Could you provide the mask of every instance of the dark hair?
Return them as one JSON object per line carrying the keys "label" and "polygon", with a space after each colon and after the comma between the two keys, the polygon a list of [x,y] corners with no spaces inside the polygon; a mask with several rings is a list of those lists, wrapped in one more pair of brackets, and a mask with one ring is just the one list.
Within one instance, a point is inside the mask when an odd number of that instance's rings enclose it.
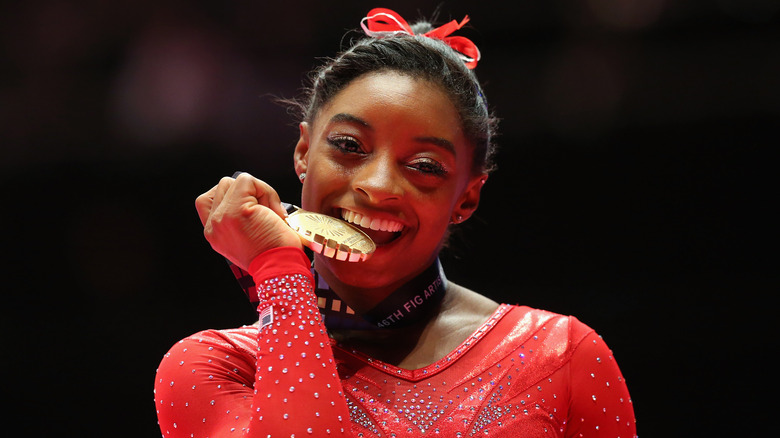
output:
{"label": "dark hair", "polygon": [[420,22],[411,26],[415,35],[400,34],[382,38],[365,37],[358,40],[349,48],[311,73],[311,86],[306,89],[303,101],[299,103],[302,119],[310,124],[317,115],[320,109],[355,79],[369,73],[385,71],[393,71],[430,81],[439,85],[446,91],[459,113],[465,134],[474,146],[474,162],[472,168],[475,173],[488,172],[494,168],[493,157],[496,148],[493,142],[497,122],[488,109],[487,103],[476,75],[467,68],[456,52],[442,41],[419,35],[433,28],[430,23]]}

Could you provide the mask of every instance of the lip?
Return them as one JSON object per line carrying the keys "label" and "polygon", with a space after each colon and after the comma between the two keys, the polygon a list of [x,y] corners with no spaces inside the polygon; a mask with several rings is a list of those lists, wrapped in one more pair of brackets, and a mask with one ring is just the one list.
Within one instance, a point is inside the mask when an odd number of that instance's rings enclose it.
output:
{"label": "lip", "polygon": [[399,233],[403,231],[405,227],[404,224],[394,218],[387,217],[386,215],[370,214],[357,212],[353,210],[345,208],[340,208],[340,214],[341,218],[346,221],[360,227],[377,231],[382,231],[394,233]]}

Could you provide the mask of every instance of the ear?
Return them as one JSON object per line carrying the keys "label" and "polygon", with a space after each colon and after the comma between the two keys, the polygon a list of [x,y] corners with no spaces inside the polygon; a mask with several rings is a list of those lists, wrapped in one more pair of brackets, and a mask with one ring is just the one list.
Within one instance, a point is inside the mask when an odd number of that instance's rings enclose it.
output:
{"label": "ear", "polygon": [[310,143],[310,136],[309,132],[310,126],[305,122],[301,122],[299,126],[300,136],[294,151],[294,166],[295,170],[298,175],[307,172],[308,166],[308,154]]}
{"label": "ear", "polygon": [[470,217],[476,210],[479,204],[482,188],[487,180],[488,176],[487,174],[480,174],[471,179],[461,197],[453,210],[452,216],[455,223],[459,223],[464,221]]}

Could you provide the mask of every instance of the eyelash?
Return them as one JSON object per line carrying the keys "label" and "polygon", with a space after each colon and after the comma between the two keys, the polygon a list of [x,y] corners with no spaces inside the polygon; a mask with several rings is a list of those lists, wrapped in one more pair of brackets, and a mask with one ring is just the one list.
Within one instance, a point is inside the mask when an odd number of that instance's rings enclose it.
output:
{"label": "eyelash", "polygon": [[[445,177],[448,173],[447,169],[437,161],[430,158],[424,157],[416,160],[412,163],[406,166],[427,176]],[[336,149],[343,154],[364,154],[361,145],[357,140],[350,136],[338,135],[327,138],[327,142]],[[351,146],[346,146],[347,143]]]}
{"label": "eyelash", "polygon": [[434,160],[429,159],[425,158],[427,159],[422,159],[409,166],[426,174],[442,177],[447,176],[447,170],[441,164]]}
{"label": "eyelash", "polygon": [[[334,136],[327,138],[328,143],[343,153],[357,153],[361,152],[361,147],[359,143],[353,138],[349,136]],[[342,144],[347,142],[355,146],[354,148],[350,148],[342,146]]]}

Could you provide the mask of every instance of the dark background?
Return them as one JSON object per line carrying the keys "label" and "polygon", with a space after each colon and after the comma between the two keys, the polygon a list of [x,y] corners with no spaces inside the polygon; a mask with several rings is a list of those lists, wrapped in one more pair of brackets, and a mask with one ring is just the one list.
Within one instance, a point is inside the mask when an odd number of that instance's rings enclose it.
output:
{"label": "dark background", "polygon": [[[450,278],[497,300],[573,314],[597,330],[613,349],[632,392],[640,436],[757,436],[775,421],[763,408],[773,377],[768,355],[778,345],[772,336],[770,255],[777,251],[770,238],[769,206],[777,202],[777,191],[768,189],[780,107],[780,3],[773,1],[560,0],[516,2],[443,2],[440,21],[471,15],[471,27],[458,33],[474,40],[484,55],[477,69],[492,107],[501,118],[499,168],[486,185],[481,208],[444,259]],[[85,1],[34,0],[0,5],[0,181],[2,185],[3,312],[2,377],[7,421],[29,436],[158,437],[152,388],[156,365],[173,342],[200,329],[230,327],[252,322],[253,313],[224,262],[206,243],[193,205],[196,196],[236,169],[249,171],[274,185],[286,200],[298,201],[291,154],[297,135],[296,121],[273,98],[297,96],[308,70],[350,40],[344,37],[374,5],[393,8],[409,20],[432,15],[438,1],[302,2],[137,0]]]}

